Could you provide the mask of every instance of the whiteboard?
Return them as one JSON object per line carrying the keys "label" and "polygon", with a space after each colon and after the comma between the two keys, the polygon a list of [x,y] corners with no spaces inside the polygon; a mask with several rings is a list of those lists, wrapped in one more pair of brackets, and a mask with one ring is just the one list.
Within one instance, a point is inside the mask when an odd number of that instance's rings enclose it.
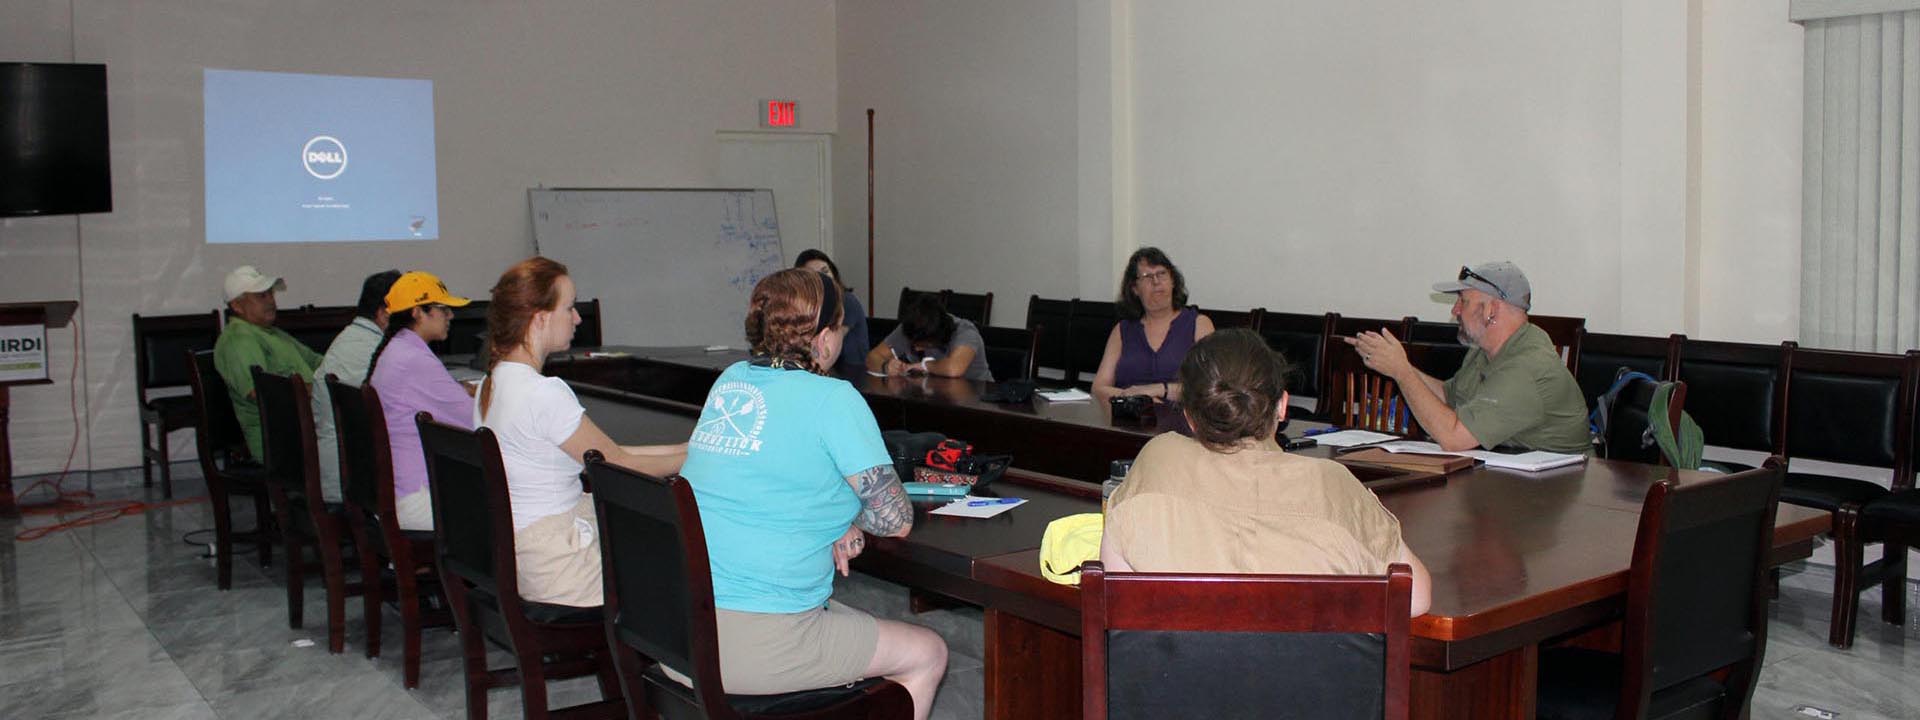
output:
{"label": "whiteboard", "polygon": [[784,267],[773,192],[765,189],[531,189],[529,195],[536,252],[567,265],[580,299],[601,299],[603,343],[610,345],[720,345],[743,348],[746,306],[755,283]]}

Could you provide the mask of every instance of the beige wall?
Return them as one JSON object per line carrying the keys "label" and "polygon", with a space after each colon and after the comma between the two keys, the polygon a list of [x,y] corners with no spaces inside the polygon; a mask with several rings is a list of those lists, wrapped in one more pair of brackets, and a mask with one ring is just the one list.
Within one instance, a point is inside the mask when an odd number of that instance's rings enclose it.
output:
{"label": "beige wall", "polygon": [[[505,266],[531,252],[526,190],[537,185],[685,187],[713,186],[717,169],[716,131],[755,129],[755,101],[776,96],[800,101],[802,130],[835,129],[834,18],[831,0],[796,2],[713,1],[528,3],[505,0],[440,0],[402,4],[369,0],[281,0],[271,3],[108,0],[0,0],[0,59],[108,63],[115,212],[100,215],[5,221],[0,230],[7,300],[50,295],[81,299],[86,319],[81,467],[121,467],[138,464],[130,314],[202,311],[219,305],[219,279],[234,265],[250,263],[288,278],[282,305],[352,303],[364,274],[388,267],[432,269],[459,292],[482,294]],[[434,81],[442,239],[427,242],[276,246],[208,246],[202,234],[201,71],[203,67],[428,78]],[[69,438],[66,384],[17,394],[13,435],[19,474],[58,470]],[[182,432],[175,446],[185,451],[191,436]]]}

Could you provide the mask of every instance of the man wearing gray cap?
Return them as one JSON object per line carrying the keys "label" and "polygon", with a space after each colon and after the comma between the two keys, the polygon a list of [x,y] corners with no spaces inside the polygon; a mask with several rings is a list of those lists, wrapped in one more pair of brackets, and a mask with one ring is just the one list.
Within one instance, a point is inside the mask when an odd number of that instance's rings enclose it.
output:
{"label": "man wearing gray cap", "polygon": [[231,315],[214,348],[215,367],[226,384],[251,457],[262,459],[261,424],[251,371],[254,366],[276,375],[298,375],[311,384],[314,370],[322,361],[322,356],[284,331],[272,326],[278,314],[275,293],[287,287],[281,278],[264,275],[252,266],[241,266],[228,273],[224,283],[225,296]]}
{"label": "man wearing gray cap", "polygon": [[1444,383],[1412,367],[1400,342],[1387,332],[1362,332],[1349,340],[1368,367],[1395,380],[1416,420],[1444,450],[1505,447],[1566,453],[1588,453],[1591,449],[1585,406],[1577,384],[1545,332],[1528,321],[1532,288],[1522,271],[1511,262],[1497,261],[1460,269],[1456,280],[1434,284],[1434,291],[1454,295],[1452,314],[1458,324],[1459,340],[1471,348],[1459,371]]}

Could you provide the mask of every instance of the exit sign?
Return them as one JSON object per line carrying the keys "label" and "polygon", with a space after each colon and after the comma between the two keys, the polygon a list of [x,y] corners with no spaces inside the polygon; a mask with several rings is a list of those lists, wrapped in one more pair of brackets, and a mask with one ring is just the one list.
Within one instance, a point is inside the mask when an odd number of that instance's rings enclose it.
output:
{"label": "exit sign", "polygon": [[760,105],[760,122],[762,127],[773,128],[791,128],[797,126],[797,101],[775,100],[765,100]]}

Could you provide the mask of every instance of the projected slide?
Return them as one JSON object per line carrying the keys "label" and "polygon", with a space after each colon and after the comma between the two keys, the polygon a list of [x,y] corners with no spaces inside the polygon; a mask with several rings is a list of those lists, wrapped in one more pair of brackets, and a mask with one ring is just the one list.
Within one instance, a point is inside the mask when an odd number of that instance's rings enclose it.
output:
{"label": "projected slide", "polygon": [[268,243],[434,239],[438,236],[437,189],[432,82],[427,80],[354,77],[206,69],[204,73],[206,240],[210,243]]}

